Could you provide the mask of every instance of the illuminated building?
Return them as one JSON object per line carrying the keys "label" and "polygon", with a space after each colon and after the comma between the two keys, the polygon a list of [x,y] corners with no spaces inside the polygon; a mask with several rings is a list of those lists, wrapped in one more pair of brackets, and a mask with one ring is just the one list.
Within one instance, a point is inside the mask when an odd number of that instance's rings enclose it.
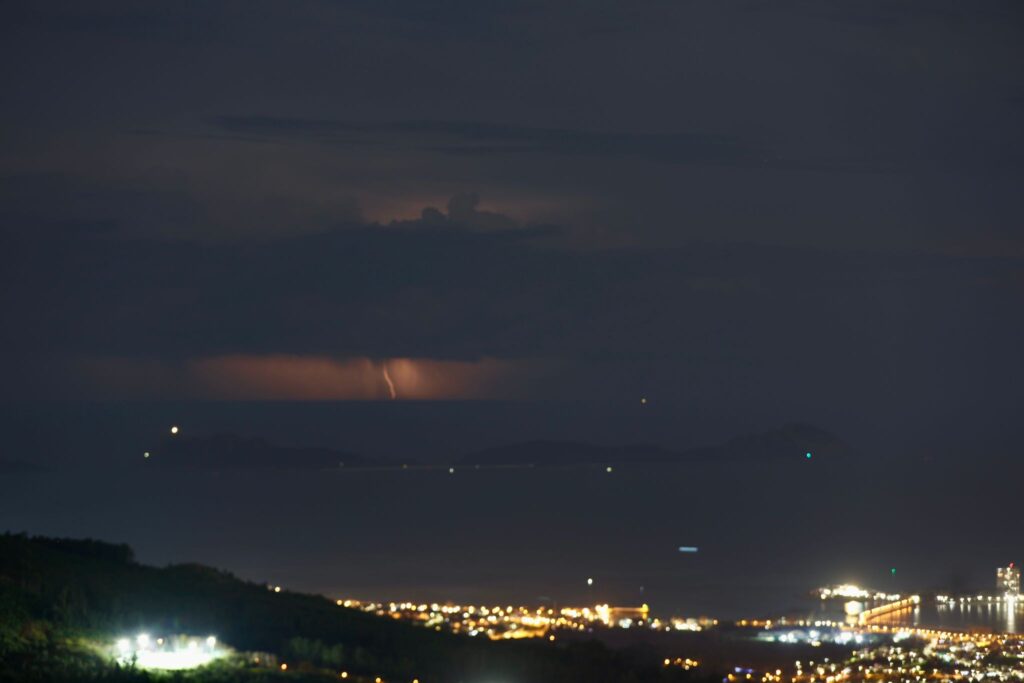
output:
{"label": "illuminated building", "polygon": [[1014,563],[1010,563],[1008,567],[1000,568],[997,569],[997,588],[1007,595],[1016,596],[1020,594],[1020,572],[1019,568],[1015,567]]}
{"label": "illuminated building", "polygon": [[608,611],[608,619],[611,624],[617,626],[624,626],[646,622],[649,616],[649,606],[645,604],[640,607],[611,607]]}

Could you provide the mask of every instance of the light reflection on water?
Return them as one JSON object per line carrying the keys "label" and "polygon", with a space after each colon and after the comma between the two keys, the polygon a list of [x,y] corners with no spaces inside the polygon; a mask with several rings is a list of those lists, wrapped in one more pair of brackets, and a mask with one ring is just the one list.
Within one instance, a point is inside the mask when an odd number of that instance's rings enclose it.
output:
{"label": "light reflection on water", "polygon": [[957,604],[936,603],[927,601],[914,610],[893,615],[892,619],[885,622],[889,624],[955,630],[974,630],[1011,633],[1022,633],[1018,628],[1020,614],[1024,607],[1024,602],[1018,600],[1007,602],[1000,601],[982,604]]}

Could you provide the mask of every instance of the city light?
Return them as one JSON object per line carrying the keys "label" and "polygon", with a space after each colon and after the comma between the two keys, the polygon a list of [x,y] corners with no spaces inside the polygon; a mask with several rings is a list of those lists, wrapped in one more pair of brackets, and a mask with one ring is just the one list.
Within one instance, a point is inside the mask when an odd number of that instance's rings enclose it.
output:
{"label": "city light", "polygon": [[179,433],[179,427],[175,425],[170,428],[170,434],[175,435]]}
{"label": "city light", "polygon": [[[607,604],[579,607],[515,607],[511,605],[462,605],[406,602],[370,603],[338,598],[337,605],[471,637],[479,636],[494,640],[537,638],[554,643],[565,632],[592,632],[596,629],[643,629],[655,631],[700,631],[718,624],[717,620],[679,617],[653,618],[646,604],[639,607],[613,607]],[[933,647],[953,658],[969,652],[972,646],[980,650],[998,637],[1005,647],[1010,640],[1019,644],[1021,659],[1024,663],[1024,640],[1021,636],[943,632],[901,625],[902,615],[922,603],[919,595],[902,596],[875,591],[852,584],[842,584],[816,590],[822,599],[842,599],[848,621],[737,620],[736,627],[758,629],[757,640],[780,643],[802,643],[816,648],[827,642],[842,646],[868,647],[858,656],[877,657],[885,649],[870,649],[890,641],[905,647],[908,638],[931,640]],[[171,670],[192,669],[209,663],[227,654],[215,635],[158,637],[144,632],[115,640],[112,651],[117,662],[142,669]],[[826,667],[812,663],[805,673],[798,664],[795,675],[784,680],[776,672],[745,669],[732,674],[731,683],[844,683],[869,680],[863,670],[859,679],[855,669],[844,674],[826,661]],[[690,657],[665,657],[664,666],[690,670],[698,667],[698,661]],[[961,603],[1014,602],[1007,595],[978,595],[959,598]],[[971,670],[1006,681],[996,663]],[[934,598],[939,605],[955,604],[956,598],[939,594]],[[269,664],[289,674],[293,663],[273,662]],[[340,679],[350,679],[348,670],[337,673]],[[595,577],[586,577],[587,586],[595,586]],[[280,586],[270,586],[271,591],[281,591]],[[1017,678],[1024,681],[1024,669]],[[998,577],[1005,580],[1005,571]]]}
{"label": "city light", "polygon": [[900,594],[891,593],[863,588],[853,584],[841,584],[836,586],[820,588],[816,590],[822,600],[833,598],[839,598],[893,602],[901,598]]}
{"label": "city light", "polygon": [[[857,683],[871,681],[978,681],[982,680],[1017,681],[1024,679],[1024,638],[1017,634],[965,633],[922,629],[877,627],[890,638],[874,646],[857,650],[844,662],[831,662],[826,657],[822,662],[796,663],[795,674],[788,679],[790,683]],[[778,681],[779,671],[774,676],[768,672],[761,677],[761,682]]]}
{"label": "city light", "polygon": [[997,587],[1007,596],[1016,596],[1020,594],[1021,578],[1021,572],[1012,561],[1007,567],[1002,567],[997,569]]}
{"label": "city light", "polygon": [[556,630],[589,632],[599,628],[606,629],[644,628],[656,631],[698,631],[717,625],[719,621],[705,617],[673,617],[666,620],[651,617],[649,605],[644,604],[638,607],[623,607],[604,604],[581,607],[547,607],[467,605],[403,602],[379,603],[348,599],[336,601],[348,607],[393,619],[406,621],[436,630],[444,630],[473,637],[484,636],[491,640],[503,640],[533,638],[544,638],[550,641]]}
{"label": "city light", "polygon": [[699,666],[699,661],[691,658],[681,658],[674,658],[676,659],[669,658],[665,658],[663,662],[664,666],[667,667],[676,666],[688,671]]}
{"label": "city light", "polygon": [[[919,683],[938,676],[919,675],[902,652],[915,652],[915,663],[927,658],[956,663],[962,675],[951,676],[958,680],[979,680],[983,678],[1024,681],[1024,670],[983,654],[993,652],[1013,652],[1014,661],[1024,662],[1024,635],[952,632],[901,625],[901,615],[921,604],[921,597],[891,595],[850,584],[817,589],[822,599],[843,599],[849,619],[845,622],[826,620],[739,620],[735,626],[759,630],[756,639],[763,642],[802,643],[816,648],[828,642],[838,646],[863,647],[847,664],[811,662],[806,669],[798,662],[793,675],[787,674],[784,681],[779,669],[760,672],[743,668],[726,676],[726,683],[874,683],[873,674],[882,673],[881,680],[902,680]],[[592,632],[597,629],[645,629],[655,631],[698,631],[718,625],[718,620],[674,617],[667,619],[652,617],[647,604],[637,607],[613,607],[607,604],[579,607],[516,607],[512,605],[465,605],[403,602],[370,603],[338,598],[337,605],[471,637],[479,636],[494,640],[536,638],[551,642],[560,641],[564,632]],[[157,637],[145,631],[117,639],[111,648],[117,662],[142,669],[181,670],[202,666],[228,654],[214,635]],[[976,595],[959,598],[960,602],[1013,604],[1013,596]],[[674,656],[664,658],[664,666],[689,670],[699,667],[697,658]],[[271,660],[268,665],[290,674],[294,664]],[[940,594],[934,598],[942,606],[955,603],[958,599]],[[871,660],[871,668],[858,668],[848,663]],[[340,671],[337,678],[350,679],[349,671]],[[594,586],[594,577],[585,578],[588,586]]]}

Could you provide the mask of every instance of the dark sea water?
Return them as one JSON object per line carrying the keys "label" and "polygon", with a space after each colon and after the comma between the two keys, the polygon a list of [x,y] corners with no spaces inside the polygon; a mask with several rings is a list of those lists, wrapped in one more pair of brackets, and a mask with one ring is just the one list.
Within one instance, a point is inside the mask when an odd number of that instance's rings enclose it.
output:
{"label": "dark sea water", "polygon": [[[819,603],[808,594],[815,586],[849,581],[888,591],[906,592],[963,588],[993,589],[995,566],[1024,557],[1021,541],[1000,526],[1017,513],[1017,486],[1001,460],[931,461],[879,456],[831,461],[826,459],[646,467],[554,469],[427,471],[186,472],[147,466],[140,454],[99,464],[67,462],[47,472],[0,476],[0,529],[58,536],[91,537],[132,544],[143,563],[196,561],[231,570],[243,578],[342,597],[534,604],[649,603],[656,614],[705,615],[729,618],[813,612]],[[983,491],[987,508],[969,516],[964,505]],[[939,612],[937,621],[962,619],[962,614]],[[1009,615],[991,614],[991,622],[1009,624]],[[682,545],[700,547],[696,554],[679,553]]]}

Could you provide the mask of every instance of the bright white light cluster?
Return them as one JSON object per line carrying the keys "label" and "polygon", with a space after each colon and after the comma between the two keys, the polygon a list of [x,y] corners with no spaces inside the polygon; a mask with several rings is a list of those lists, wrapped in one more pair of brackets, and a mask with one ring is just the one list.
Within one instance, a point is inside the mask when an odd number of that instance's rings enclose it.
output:
{"label": "bright white light cluster", "polygon": [[831,587],[817,589],[821,599],[837,598],[858,599],[871,599],[879,601],[892,601],[899,600],[901,596],[898,594],[889,594],[879,591],[873,591],[851,584],[843,584]]}
{"label": "bright white light cluster", "polygon": [[177,670],[191,669],[211,663],[227,654],[226,649],[219,646],[215,636],[201,637],[180,636],[152,638],[149,634],[141,633],[133,638],[122,638],[117,641],[113,649],[116,660],[123,665],[133,665],[142,669]]}

